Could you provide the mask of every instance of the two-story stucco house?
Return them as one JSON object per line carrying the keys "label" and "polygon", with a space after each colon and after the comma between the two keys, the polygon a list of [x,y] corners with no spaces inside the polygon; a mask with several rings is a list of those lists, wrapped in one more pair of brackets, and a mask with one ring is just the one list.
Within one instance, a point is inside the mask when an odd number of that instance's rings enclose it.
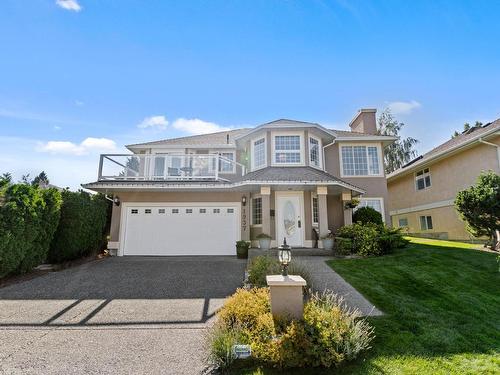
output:
{"label": "two-story stucco house", "polygon": [[126,146],[133,154],[121,155],[101,155],[98,180],[81,186],[88,189],[112,195],[116,201],[113,208],[109,248],[120,255],[235,255],[235,241],[240,240],[254,240],[259,233],[272,235],[272,246],[277,246],[286,238],[288,243],[295,247],[313,247],[315,228],[322,235],[352,221],[352,209],[345,209],[345,203],[355,197],[361,197],[361,205],[369,205],[378,210],[388,219],[386,177],[384,173],[383,156],[384,146],[394,141],[393,137],[376,135],[375,109],[362,109],[350,123],[350,131],[328,129],[320,124],[282,119],[251,128],[226,131],[211,134],[170,139]]}
{"label": "two-story stucco house", "polygon": [[389,208],[393,226],[407,227],[409,232],[421,236],[457,240],[473,240],[472,236],[469,234],[454,207],[454,200],[458,192],[474,184],[482,171],[490,170],[500,173],[500,119],[481,127],[473,128],[442,144],[411,162],[406,166],[388,175]]}

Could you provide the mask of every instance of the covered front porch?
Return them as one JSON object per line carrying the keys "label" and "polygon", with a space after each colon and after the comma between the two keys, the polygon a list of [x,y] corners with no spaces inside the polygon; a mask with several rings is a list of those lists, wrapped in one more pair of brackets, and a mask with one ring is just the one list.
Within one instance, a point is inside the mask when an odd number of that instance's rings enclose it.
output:
{"label": "covered front porch", "polygon": [[321,237],[325,235],[330,231],[334,232],[343,225],[348,225],[352,223],[352,209],[346,206],[354,197],[360,195],[360,191],[354,190],[348,187],[337,184],[312,184],[308,183],[297,185],[280,184],[255,186],[249,194],[250,228],[250,239],[254,248],[259,246],[258,236],[263,233],[271,236],[271,247],[275,248],[282,244],[285,237],[288,244],[295,248],[323,248]]}

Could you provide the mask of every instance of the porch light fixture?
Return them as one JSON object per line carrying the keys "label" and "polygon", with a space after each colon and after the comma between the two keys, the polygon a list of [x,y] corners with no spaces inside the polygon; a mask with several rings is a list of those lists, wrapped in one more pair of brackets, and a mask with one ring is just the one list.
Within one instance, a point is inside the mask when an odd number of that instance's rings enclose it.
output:
{"label": "porch light fixture", "polygon": [[242,206],[246,206],[247,199],[246,196],[242,196],[242,201],[241,199],[242,205]]}
{"label": "porch light fixture", "polygon": [[116,196],[113,198],[113,202],[116,206],[120,206],[120,202],[121,203],[119,198],[120,197]]}
{"label": "porch light fixture", "polygon": [[288,266],[291,261],[291,248],[286,242],[286,238],[284,238],[283,244],[279,247],[278,258],[279,256],[279,261],[282,267],[282,276],[288,276]]}

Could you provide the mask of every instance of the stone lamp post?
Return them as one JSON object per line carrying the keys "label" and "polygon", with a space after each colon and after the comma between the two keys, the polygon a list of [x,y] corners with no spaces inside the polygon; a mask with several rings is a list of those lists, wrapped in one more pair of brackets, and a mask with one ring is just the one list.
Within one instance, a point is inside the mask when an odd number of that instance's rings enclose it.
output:
{"label": "stone lamp post", "polygon": [[283,270],[281,275],[270,275],[266,276],[267,285],[270,287],[271,301],[271,310],[273,315],[278,316],[288,316],[292,318],[299,319],[303,318],[303,287],[306,286],[306,282],[301,276],[295,275],[288,275],[287,269],[291,259],[291,250],[290,246],[286,244],[286,239],[284,239],[283,245],[279,247],[279,259]]}

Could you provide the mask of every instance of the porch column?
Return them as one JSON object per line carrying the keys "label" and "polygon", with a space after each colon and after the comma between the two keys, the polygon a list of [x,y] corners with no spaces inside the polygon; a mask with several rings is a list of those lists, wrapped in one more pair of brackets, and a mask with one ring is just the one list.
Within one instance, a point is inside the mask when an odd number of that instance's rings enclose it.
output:
{"label": "porch column", "polygon": [[271,208],[270,201],[271,190],[270,186],[262,186],[260,192],[262,200],[262,232],[266,234],[271,235],[271,225],[270,206]]}
{"label": "porch column", "polygon": [[351,225],[352,223],[352,209],[350,208],[346,209],[345,206],[346,202],[351,201],[352,197],[350,192],[342,193],[342,202],[341,202],[343,210],[344,220],[344,225]]}
{"label": "porch column", "polygon": [[327,195],[327,186],[317,186],[318,208],[319,230],[320,237],[326,235],[329,229],[328,222],[328,218]]}

